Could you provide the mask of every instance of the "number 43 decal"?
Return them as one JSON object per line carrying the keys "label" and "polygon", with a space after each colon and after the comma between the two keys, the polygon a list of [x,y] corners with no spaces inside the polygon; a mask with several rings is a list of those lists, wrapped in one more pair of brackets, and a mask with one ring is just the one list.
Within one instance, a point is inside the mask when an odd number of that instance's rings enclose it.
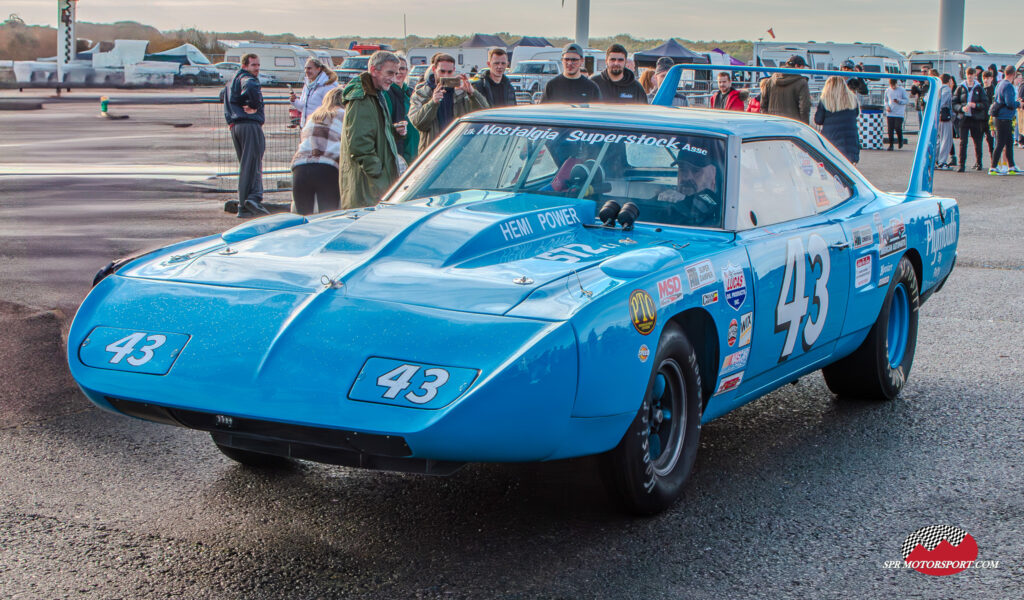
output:
{"label": "number 43 decal", "polygon": [[[787,332],[785,342],[778,362],[784,362],[793,352],[799,333],[800,325],[804,317],[808,318],[803,330],[802,346],[805,351],[809,350],[818,339],[825,325],[829,306],[829,300],[827,284],[830,276],[830,258],[828,246],[822,237],[813,233],[808,239],[806,253],[801,238],[793,238],[787,241],[787,255],[782,286],[775,313],[775,333]],[[812,297],[806,296],[806,263],[810,263],[812,273],[819,270]],[[816,318],[807,317],[810,305],[817,307]]]}
{"label": "number 43 decal", "polygon": [[[404,364],[378,377],[376,381],[377,386],[388,388],[382,395],[387,399],[393,399],[410,386],[411,379],[421,368],[415,365]],[[417,389],[423,393],[418,395],[415,390],[405,394],[404,398],[410,402],[417,404],[425,404],[436,396],[439,388],[449,381],[450,375],[447,370],[440,368],[428,368],[423,371],[425,379]]]}

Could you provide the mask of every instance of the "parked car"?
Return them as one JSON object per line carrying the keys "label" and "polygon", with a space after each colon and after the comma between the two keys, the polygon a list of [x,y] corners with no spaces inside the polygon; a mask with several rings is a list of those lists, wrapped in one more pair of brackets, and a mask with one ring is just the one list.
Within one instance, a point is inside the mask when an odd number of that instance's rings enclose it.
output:
{"label": "parked car", "polygon": [[701,425],[820,368],[831,391],[845,398],[892,400],[904,389],[914,359],[920,306],[945,283],[955,265],[959,216],[957,202],[925,193],[932,162],[922,147],[907,195],[877,189],[814,129],[790,119],[736,112],[644,106],[538,106],[477,111],[458,120],[374,206],[309,217],[285,213],[256,219],[227,231],[114,262],[101,269],[69,332],[70,371],[87,396],[102,408],[138,418],[207,431],[224,455],[250,466],[300,459],[371,468],[447,475],[466,462],[542,461],[599,454],[612,491],[632,513],[653,514],[670,506],[679,495],[696,458]]}
{"label": "parked car", "polygon": [[340,85],[344,85],[362,73],[367,71],[370,56],[364,55],[346,57],[338,69],[335,69],[338,79]]}
{"label": "parked car", "polygon": [[520,62],[508,72],[507,76],[517,93],[522,92],[532,94],[543,90],[548,81],[560,74],[560,67],[558,61],[550,60],[525,60]]}
{"label": "parked car", "polygon": [[[240,63],[230,62],[223,62],[213,65],[217,70],[221,78],[222,83],[227,83],[241,67]],[[261,71],[258,78],[260,82],[261,86],[273,86],[279,83],[276,77],[270,74],[264,73]]]}

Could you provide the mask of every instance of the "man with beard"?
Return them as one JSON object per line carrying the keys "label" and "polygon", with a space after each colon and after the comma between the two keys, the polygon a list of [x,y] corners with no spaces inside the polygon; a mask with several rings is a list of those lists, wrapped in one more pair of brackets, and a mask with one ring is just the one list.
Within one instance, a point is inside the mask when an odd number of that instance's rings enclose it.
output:
{"label": "man with beard", "polygon": [[632,71],[626,67],[627,55],[626,49],[621,44],[613,44],[606,50],[606,69],[590,78],[600,90],[602,103],[630,103],[647,104],[647,95]]}
{"label": "man with beard", "polygon": [[[792,74],[774,73],[771,77],[761,80],[760,113],[769,114],[787,117],[809,124],[810,116],[811,100],[807,78],[798,74]],[[794,55],[786,62],[785,67],[795,69],[808,68],[804,59],[801,55]]]}

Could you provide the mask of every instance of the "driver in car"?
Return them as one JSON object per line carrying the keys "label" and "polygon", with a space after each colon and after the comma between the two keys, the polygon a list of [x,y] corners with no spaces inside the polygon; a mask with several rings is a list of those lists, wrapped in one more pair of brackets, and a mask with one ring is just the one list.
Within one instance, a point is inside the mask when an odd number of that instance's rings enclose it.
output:
{"label": "driver in car", "polygon": [[673,164],[677,166],[677,185],[675,189],[668,189],[658,194],[658,201],[672,207],[674,214],[679,216],[678,220],[680,225],[706,226],[719,226],[720,209],[719,196],[717,188],[716,168],[708,157],[700,154],[682,151]]}

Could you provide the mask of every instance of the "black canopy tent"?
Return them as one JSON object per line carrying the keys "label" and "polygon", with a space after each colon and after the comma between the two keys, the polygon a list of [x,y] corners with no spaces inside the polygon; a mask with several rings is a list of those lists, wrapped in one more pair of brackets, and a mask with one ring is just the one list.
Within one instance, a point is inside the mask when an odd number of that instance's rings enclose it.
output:
{"label": "black canopy tent", "polygon": [[507,43],[498,36],[496,35],[478,34],[474,34],[472,38],[463,43],[458,46],[464,48],[485,47],[506,47]]}
{"label": "black canopy tent", "polygon": [[634,61],[638,67],[654,67],[658,59],[662,57],[668,57],[672,59],[675,64],[707,64],[710,62],[707,57],[689,50],[673,38],[661,45],[649,50],[634,53]]}

